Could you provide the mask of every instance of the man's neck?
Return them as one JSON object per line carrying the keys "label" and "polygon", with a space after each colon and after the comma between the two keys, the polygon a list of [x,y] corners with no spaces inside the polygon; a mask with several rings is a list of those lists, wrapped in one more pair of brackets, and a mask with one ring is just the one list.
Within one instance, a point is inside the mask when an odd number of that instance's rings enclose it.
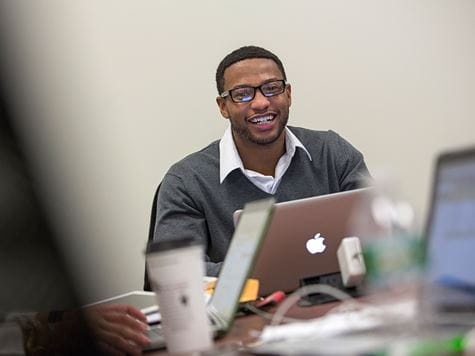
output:
{"label": "man's neck", "polygon": [[244,167],[246,169],[255,171],[264,175],[275,176],[275,168],[279,160],[285,152],[285,132],[283,132],[281,136],[274,142],[268,145],[250,144],[240,144],[236,142],[236,146]]}

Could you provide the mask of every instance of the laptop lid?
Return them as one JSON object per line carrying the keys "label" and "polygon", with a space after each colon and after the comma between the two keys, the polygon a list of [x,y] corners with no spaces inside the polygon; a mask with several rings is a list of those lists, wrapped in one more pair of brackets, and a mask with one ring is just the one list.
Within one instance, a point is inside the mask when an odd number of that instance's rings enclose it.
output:
{"label": "laptop lid", "polygon": [[[354,208],[371,192],[370,188],[354,190],[284,202],[275,204],[272,220],[265,239],[257,258],[256,264],[250,276],[259,280],[259,295],[264,296],[278,290],[290,292],[299,288],[301,279],[315,277],[330,273],[340,272],[336,253],[341,240],[345,237],[353,236],[350,220]],[[235,223],[239,218],[240,211],[235,211],[234,216]]]}
{"label": "laptop lid", "polygon": [[255,259],[260,248],[267,231],[275,200],[271,198],[247,203],[244,208],[241,218],[234,232],[231,243],[222,266],[214,292],[208,306],[208,310],[213,318],[219,322],[219,326],[220,331],[225,331],[230,327],[235,315],[244,286],[254,265]]}
{"label": "laptop lid", "polygon": [[467,149],[442,153],[437,158],[435,166],[431,200],[425,233],[426,237],[426,267],[425,280],[426,284],[425,299],[433,309],[444,311],[457,311],[468,310],[475,311],[475,260],[474,256],[475,248],[475,147]]}

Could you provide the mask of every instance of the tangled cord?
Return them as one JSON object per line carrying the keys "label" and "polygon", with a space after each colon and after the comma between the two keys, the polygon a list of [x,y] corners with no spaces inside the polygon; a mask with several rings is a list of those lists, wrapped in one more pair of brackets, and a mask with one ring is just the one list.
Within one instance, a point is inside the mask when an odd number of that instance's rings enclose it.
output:
{"label": "tangled cord", "polygon": [[301,287],[286,298],[279,306],[274,314],[269,313],[257,308],[251,304],[247,304],[246,308],[250,311],[270,321],[270,326],[275,326],[283,323],[300,322],[303,320],[284,316],[302,297],[317,293],[329,295],[343,303],[330,309],[326,314],[350,312],[357,311],[365,311],[366,315],[385,319],[389,317],[393,322],[404,321],[404,317],[390,312],[383,307],[361,302],[339,289],[326,284],[315,284]]}
{"label": "tangled cord", "polygon": [[[270,325],[272,326],[280,324],[283,321],[285,321],[288,319],[283,317],[288,311],[292,307],[297,303],[300,298],[316,293],[327,294],[333,297],[338,300],[342,301],[346,303],[350,300],[352,305],[356,305],[361,304],[348,294],[334,287],[328,285],[320,284],[314,284],[301,287],[286,298],[278,308],[273,316],[272,316]],[[292,319],[292,321],[301,321],[296,319]]]}

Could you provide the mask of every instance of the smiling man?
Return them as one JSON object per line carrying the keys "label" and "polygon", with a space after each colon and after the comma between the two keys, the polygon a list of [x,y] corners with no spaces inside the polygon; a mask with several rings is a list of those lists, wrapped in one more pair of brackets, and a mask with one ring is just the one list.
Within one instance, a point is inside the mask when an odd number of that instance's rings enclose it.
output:
{"label": "smiling man", "polygon": [[216,73],[216,82],[219,95],[216,100],[222,116],[229,121],[230,125],[221,139],[190,155],[172,166],[166,174],[161,184],[158,196],[156,222],[154,238],[161,240],[189,237],[199,240],[204,246],[206,258],[207,275],[217,276],[228,248],[233,231],[233,212],[237,209],[242,209],[246,202],[272,196],[279,202],[354,189],[360,187],[368,173],[362,154],[333,131],[319,131],[287,126],[291,101],[291,86],[287,81],[284,68],[279,58],[268,50],[254,46],[245,46],[234,51],[221,60]]}

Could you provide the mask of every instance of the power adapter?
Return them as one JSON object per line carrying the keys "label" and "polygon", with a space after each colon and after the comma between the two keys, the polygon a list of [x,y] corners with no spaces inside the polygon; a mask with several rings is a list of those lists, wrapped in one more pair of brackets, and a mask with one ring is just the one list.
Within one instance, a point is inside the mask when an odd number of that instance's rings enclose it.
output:
{"label": "power adapter", "polygon": [[345,287],[351,287],[360,285],[366,273],[366,269],[362,253],[360,241],[358,237],[346,237],[342,239],[337,251],[337,256],[340,268],[342,280]]}

